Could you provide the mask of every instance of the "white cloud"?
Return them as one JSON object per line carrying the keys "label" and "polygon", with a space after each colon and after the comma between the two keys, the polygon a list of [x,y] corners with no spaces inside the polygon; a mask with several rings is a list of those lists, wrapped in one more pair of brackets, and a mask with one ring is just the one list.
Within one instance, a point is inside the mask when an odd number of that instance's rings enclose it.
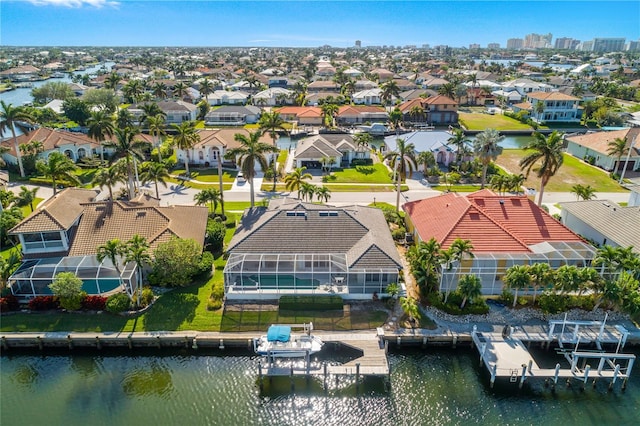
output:
{"label": "white cloud", "polygon": [[88,6],[92,6],[96,8],[101,8],[106,6],[113,7],[117,7],[121,4],[117,1],[107,0],[27,0],[31,3],[38,6],[59,6],[71,8],[79,8],[86,5]]}

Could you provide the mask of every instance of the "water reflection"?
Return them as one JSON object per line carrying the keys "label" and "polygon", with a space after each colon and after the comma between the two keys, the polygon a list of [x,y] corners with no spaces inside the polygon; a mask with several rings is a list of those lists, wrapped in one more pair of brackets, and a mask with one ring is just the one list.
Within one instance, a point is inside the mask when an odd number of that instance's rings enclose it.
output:
{"label": "water reflection", "polygon": [[134,396],[144,396],[153,395],[167,398],[173,390],[171,374],[166,365],[162,365],[158,362],[154,360],[149,366],[139,367],[126,374],[122,384],[122,388],[127,395]]}

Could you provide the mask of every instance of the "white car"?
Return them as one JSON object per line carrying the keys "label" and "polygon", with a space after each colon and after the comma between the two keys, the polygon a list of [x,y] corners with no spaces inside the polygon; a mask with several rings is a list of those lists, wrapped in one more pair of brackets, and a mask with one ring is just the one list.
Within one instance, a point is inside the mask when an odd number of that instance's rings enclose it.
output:
{"label": "white car", "polygon": [[242,172],[238,172],[236,179],[238,184],[245,183],[246,181],[244,177]]}

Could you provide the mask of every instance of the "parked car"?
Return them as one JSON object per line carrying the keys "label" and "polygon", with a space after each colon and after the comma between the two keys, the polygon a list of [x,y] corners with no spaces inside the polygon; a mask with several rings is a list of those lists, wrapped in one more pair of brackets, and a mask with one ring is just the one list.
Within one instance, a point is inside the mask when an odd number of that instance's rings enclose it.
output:
{"label": "parked car", "polygon": [[236,175],[237,183],[240,184],[245,183],[246,181],[244,177],[242,172],[238,172],[237,177]]}

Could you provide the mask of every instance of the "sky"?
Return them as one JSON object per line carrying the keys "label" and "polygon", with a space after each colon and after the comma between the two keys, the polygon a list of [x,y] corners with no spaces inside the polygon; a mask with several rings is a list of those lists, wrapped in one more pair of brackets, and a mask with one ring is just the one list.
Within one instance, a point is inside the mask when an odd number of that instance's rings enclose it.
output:
{"label": "sky", "polygon": [[0,46],[249,46],[315,47],[327,44],[336,47],[352,47],[356,40],[361,40],[363,46],[448,45],[454,47],[467,47],[474,42],[484,47],[489,43],[498,43],[504,48],[508,38],[522,38],[529,33],[552,33],[554,42],[558,36],[590,41],[595,37],[624,37],[627,41],[640,39],[640,0],[608,1],[571,0],[541,1],[537,0],[469,1],[374,1],[250,1],[206,0],[186,1],[150,0],[0,0]]}

